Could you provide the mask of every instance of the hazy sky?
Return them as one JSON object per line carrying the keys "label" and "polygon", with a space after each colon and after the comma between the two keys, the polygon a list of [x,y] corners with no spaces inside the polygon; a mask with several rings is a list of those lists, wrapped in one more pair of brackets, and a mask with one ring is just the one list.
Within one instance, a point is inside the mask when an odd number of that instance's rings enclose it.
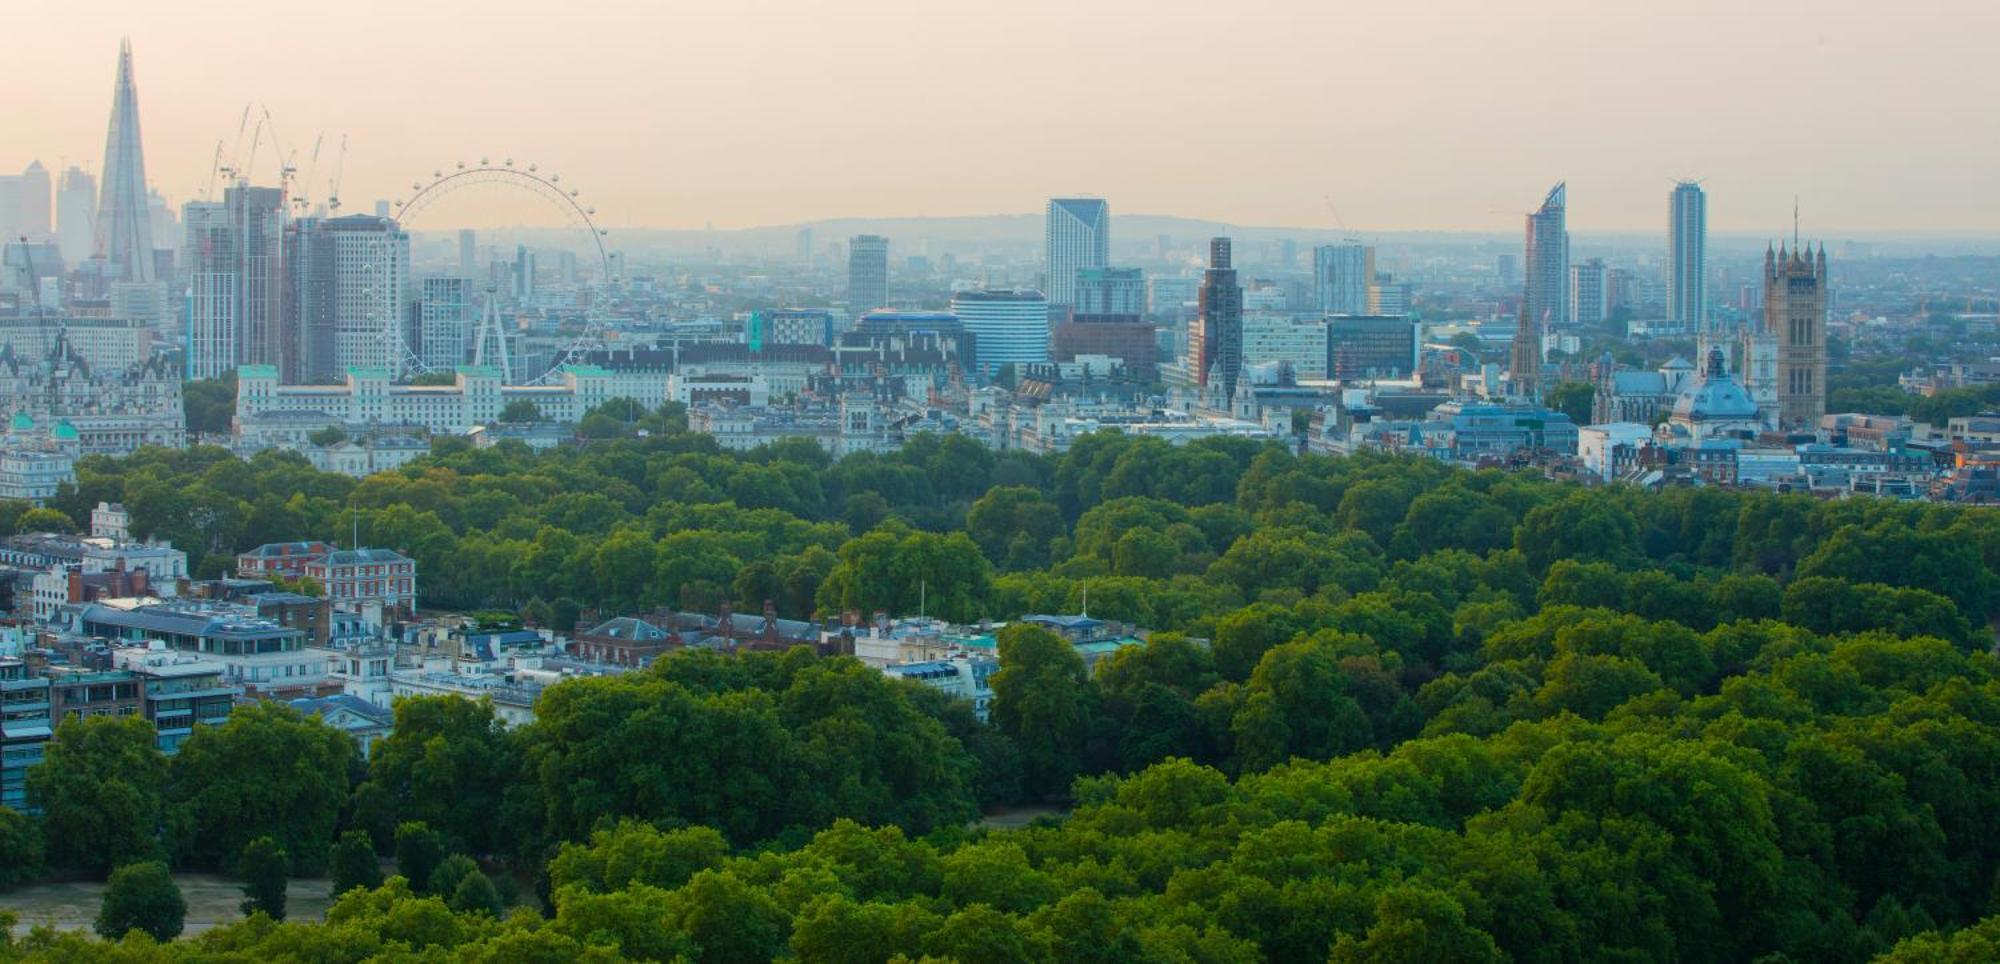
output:
{"label": "hazy sky", "polygon": [[[267,105],[302,170],[316,134],[327,134],[313,193],[323,194],[340,133],[350,139],[342,196],[357,210],[454,161],[508,156],[563,173],[610,226],[739,227],[830,217],[980,214],[1036,210],[1054,192],[1105,195],[1116,212],[1174,214],[1252,224],[1329,225],[1331,203],[1354,229],[1456,228],[1513,231],[1552,181],[1569,181],[1572,231],[1662,230],[1672,177],[1706,179],[1712,231],[1784,232],[1798,194],[1808,233],[1909,229],[2000,230],[1999,5],[1995,0],[1533,0],[1215,0],[987,0],[726,0],[269,3],[85,0],[8,18],[0,49],[8,80],[0,104],[0,170],[17,170],[33,158],[100,165],[118,38],[134,41],[149,175],[175,203],[202,193],[218,138],[233,144],[245,103]],[[455,199],[433,217],[480,221],[479,201]],[[257,158],[262,181],[273,176],[269,146]]]}

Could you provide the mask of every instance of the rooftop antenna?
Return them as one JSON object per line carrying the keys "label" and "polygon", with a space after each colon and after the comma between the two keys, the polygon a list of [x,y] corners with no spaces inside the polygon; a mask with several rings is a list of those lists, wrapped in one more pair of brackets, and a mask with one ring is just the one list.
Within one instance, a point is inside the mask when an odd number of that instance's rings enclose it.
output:
{"label": "rooftop antenna", "polygon": [[1088,618],[1088,587],[1087,580],[1082,583],[1082,606],[1081,615]]}
{"label": "rooftop antenna", "polygon": [[1795,195],[1794,204],[1794,250],[1798,249],[1800,236],[1799,225],[1799,207],[1797,194]]}
{"label": "rooftop antenna", "polygon": [[926,617],[927,595],[927,580],[920,579],[920,621]]}

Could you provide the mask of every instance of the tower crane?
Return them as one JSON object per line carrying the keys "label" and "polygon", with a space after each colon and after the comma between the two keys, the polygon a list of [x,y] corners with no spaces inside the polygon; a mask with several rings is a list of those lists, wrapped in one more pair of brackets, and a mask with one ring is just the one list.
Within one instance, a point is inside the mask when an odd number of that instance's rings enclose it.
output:
{"label": "tower crane", "polygon": [[344,163],[347,150],[347,137],[343,133],[336,161],[335,173],[330,181],[328,200],[329,211],[334,216],[338,216],[341,204],[339,196],[340,186],[344,169]]}
{"label": "tower crane", "polygon": [[305,177],[300,180],[300,192],[293,202],[301,216],[309,213],[309,196],[316,173],[317,163],[323,140],[323,132],[316,136]]}
{"label": "tower crane", "polygon": [[262,114],[260,126],[269,129],[274,149],[279,155],[279,186],[283,197],[289,196],[291,178],[296,171],[294,163],[296,156],[295,152],[287,154],[284,149],[275,125],[275,121],[266,105],[259,104]]}

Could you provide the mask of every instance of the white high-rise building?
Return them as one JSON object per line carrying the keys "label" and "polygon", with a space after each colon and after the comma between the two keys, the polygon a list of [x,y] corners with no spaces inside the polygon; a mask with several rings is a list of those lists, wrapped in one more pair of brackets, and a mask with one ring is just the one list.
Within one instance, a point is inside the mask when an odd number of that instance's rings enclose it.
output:
{"label": "white high-rise building", "polygon": [[1591,258],[1573,265],[1571,270],[1569,314],[1574,322],[1581,325],[1602,324],[1608,317],[1607,269],[1601,259]]}
{"label": "white high-rise building", "polygon": [[185,353],[187,377],[194,379],[217,378],[235,370],[239,362],[238,324],[239,294],[239,272],[231,255],[234,249],[228,209],[224,202],[199,201],[186,204],[183,219],[189,235],[186,247],[194,256],[189,263]]}
{"label": "white high-rise building", "polygon": [[1045,230],[1045,267],[1047,271],[1047,300],[1050,305],[1066,308],[1076,305],[1075,289],[1078,269],[1108,266],[1109,214],[1107,201],[1094,198],[1055,198],[1048,201]]}
{"label": "white high-rise building", "polygon": [[1248,367],[1277,362],[1290,364],[1297,378],[1307,379],[1327,378],[1329,326],[1324,318],[1297,318],[1285,313],[1246,311],[1243,320],[1243,366]]}
{"label": "white high-rise building", "polygon": [[1047,300],[1041,292],[1029,290],[988,289],[955,293],[951,302],[951,311],[958,316],[965,331],[974,335],[979,367],[987,375],[995,374],[1004,365],[1042,364],[1050,360],[1051,336]]}
{"label": "white high-rise building", "polygon": [[403,335],[410,267],[410,238],[393,219],[369,216],[335,218],[326,224],[335,239],[335,346],[339,367],[387,369],[393,377],[404,374],[407,358]]}
{"label": "white high-rise building", "polygon": [[1706,232],[1706,194],[1696,181],[1681,181],[1670,194],[1670,241],[1668,255],[1667,315],[1671,325],[1683,332],[1701,332],[1706,330],[1705,254]]}
{"label": "white high-rise building", "polygon": [[58,182],[56,197],[56,229],[62,255],[67,264],[76,265],[92,256],[96,217],[97,185],[95,177],[77,166],[70,166],[63,171]]}
{"label": "white high-rise building", "polygon": [[234,272],[193,272],[189,278],[188,301],[187,377],[191,379],[209,379],[221,377],[236,369],[237,345],[237,329],[235,309],[238,302],[238,276]]}
{"label": "white high-rise building", "polygon": [[433,371],[451,370],[463,365],[467,356],[472,318],[467,279],[458,277],[429,277],[420,281],[417,313],[418,355],[425,367]]}
{"label": "white high-rise building", "polygon": [[1318,298],[1318,310],[1324,314],[1355,315],[1368,313],[1369,287],[1374,281],[1374,250],[1352,241],[1334,245],[1320,246],[1314,249],[1314,283]]}

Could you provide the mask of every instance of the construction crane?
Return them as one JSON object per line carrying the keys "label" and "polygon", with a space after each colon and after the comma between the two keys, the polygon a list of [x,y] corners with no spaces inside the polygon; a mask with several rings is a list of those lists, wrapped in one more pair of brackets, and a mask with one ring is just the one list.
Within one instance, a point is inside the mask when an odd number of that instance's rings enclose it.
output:
{"label": "construction crane", "polygon": [[275,121],[266,105],[259,104],[262,115],[260,125],[269,130],[274,149],[279,156],[279,185],[282,196],[289,196],[291,178],[296,171],[295,163],[296,153],[286,153],[276,128]]}
{"label": "construction crane", "polygon": [[244,133],[249,129],[250,104],[246,103],[239,122],[239,129],[235,143],[231,151],[229,165],[218,168],[219,172],[225,175],[232,181],[238,176],[242,169],[238,162],[241,157]]}
{"label": "construction crane", "polygon": [[339,196],[340,187],[344,170],[344,163],[347,150],[347,138],[344,133],[342,136],[334,174],[330,181],[328,200],[329,211],[334,216],[338,216],[341,203]]}
{"label": "construction crane", "polygon": [[1348,227],[1339,213],[1332,200],[1330,195],[1323,195],[1323,203],[1343,235],[1343,241],[1349,243],[1359,243],[1359,240]]}
{"label": "construction crane", "polygon": [[202,196],[204,201],[212,201],[215,183],[218,172],[222,170],[223,141],[218,139],[215,149],[208,181]]}
{"label": "construction crane", "polygon": [[317,162],[323,141],[323,132],[316,136],[305,177],[300,180],[300,190],[298,196],[292,200],[300,216],[308,215],[310,206],[309,197],[311,188],[316,174]]}

